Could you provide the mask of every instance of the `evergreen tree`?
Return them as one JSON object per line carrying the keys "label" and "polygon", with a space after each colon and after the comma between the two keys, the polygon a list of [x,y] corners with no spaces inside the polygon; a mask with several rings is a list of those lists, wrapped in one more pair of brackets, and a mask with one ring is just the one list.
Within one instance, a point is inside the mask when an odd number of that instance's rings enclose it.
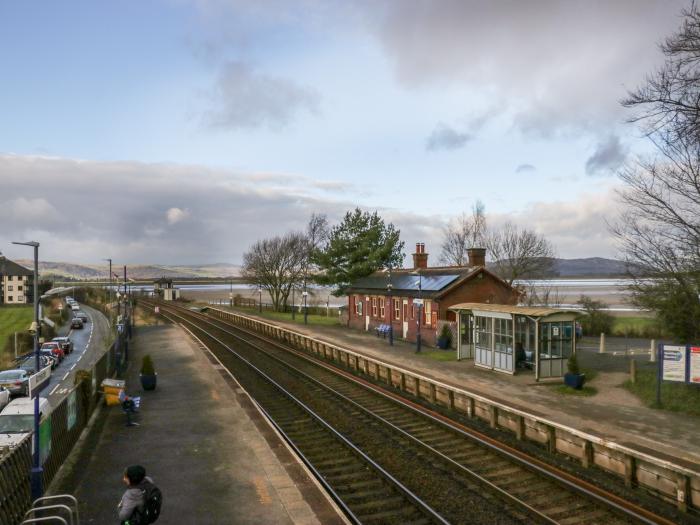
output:
{"label": "evergreen tree", "polygon": [[403,252],[404,244],[400,239],[400,232],[390,222],[387,226],[377,213],[362,212],[358,207],[353,211],[348,211],[340,224],[332,228],[327,244],[324,249],[315,251],[313,255],[313,261],[322,272],[316,279],[321,283],[335,286],[334,295],[343,295],[348,287],[354,280],[368,275],[381,268],[402,266],[404,256]]}

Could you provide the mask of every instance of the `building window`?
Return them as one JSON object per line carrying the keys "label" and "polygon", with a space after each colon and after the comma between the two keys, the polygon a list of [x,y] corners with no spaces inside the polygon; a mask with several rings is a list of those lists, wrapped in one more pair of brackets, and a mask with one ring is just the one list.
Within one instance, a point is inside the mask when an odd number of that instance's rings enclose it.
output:
{"label": "building window", "polygon": [[377,299],[376,297],[372,297],[372,315],[373,317],[377,317]]}
{"label": "building window", "polygon": [[7,288],[8,291],[13,291],[13,285],[8,285]]}
{"label": "building window", "polygon": [[24,296],[21,295],[17,297],[17,302],[24,302]]}
{"label": "building window", "polygon": [[380,298],[379,300],[379,304],[380,316],[382,319],[385,317],[385,302],[384,298]]}
{"label": "building window", "polygon": [[24,286],[20,285],[17,287],[17,291],[23,291],[23,287]]}
{"label": "building window", "polygon": [[399,300],[397,299],[393,299],[394,315],[395,320],[400,320],[400,307]]}
{"label": "building window", "polygon": [[416,319],[416,309],[417,307],[415,303],[412,303],[411,315],[411,319],[414,320]]}
{"label": "building window", "polygon": [[355,310],[358,316],[362,316],[362,310],[363,304],[361,300],[356,300],[355,305]]}
{"label": "building window", "polygon": [[425,325],[430,326],[431,324],[431,319],[432,315],[431,308],[431,303],[430,301],[426,301],[424,305],[425,315],[425,322],[424,320]]}
{"label": "building window", "polygon": [[8,296],[8,302],[13,302],[13,296]]}

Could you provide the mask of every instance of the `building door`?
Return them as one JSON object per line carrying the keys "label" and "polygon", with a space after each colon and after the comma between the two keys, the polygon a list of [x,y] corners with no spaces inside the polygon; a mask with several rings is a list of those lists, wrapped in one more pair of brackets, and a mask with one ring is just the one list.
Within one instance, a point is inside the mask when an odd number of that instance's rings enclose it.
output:
{"label": "building door", "polygon": [[403,315],[402,320],[403,320],[402,324],[403,332],[403,338],[407,340],[408,333],[408,329],[409,325],[408,320],[408,302],[407,300],[403,300],[402,307],[402,311]]}
{"label": "building door", "polygon": [[366,305],[365,314],[365,330],[367,331],[369,330],[370,318],[370,308],[369,297],[365,297],[365,307]]}

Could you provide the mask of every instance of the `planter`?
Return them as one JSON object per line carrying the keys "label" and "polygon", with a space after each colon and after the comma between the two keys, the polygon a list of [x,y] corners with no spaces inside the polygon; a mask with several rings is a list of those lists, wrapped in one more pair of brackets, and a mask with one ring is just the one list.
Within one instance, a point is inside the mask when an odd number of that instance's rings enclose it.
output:
{"label": "planter", "polygon": [[147,375],[141,374],[140,379],[143,389],[147,391],[155,390],[157,383],[157,374]]}
{"label": "planter", "polygon": [[444,337],[438,337],[437,342],[437,344],[438,348],[443,349],[449,349],[450,343],[451,343],[450,338]]}
{"label": "planter", "polygon": [[585,374],[578,374],[566,373],[564,376],[564,383],[568,386],[575,389],[580,390],[583,386],[585,382]]}

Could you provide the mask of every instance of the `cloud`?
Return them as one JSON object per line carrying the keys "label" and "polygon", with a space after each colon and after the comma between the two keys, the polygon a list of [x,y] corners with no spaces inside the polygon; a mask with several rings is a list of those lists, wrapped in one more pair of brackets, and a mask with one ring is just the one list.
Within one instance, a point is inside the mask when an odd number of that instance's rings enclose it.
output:
{"label": "cloud", "polygon": [[432,1],[385,0],[378,9],[375,2],[366,3],[366,25],[382,45],[399,82],[408,89],[460,88],[470,97],[494,101],[508,113],[514,126],[525,133],[547,136],[575,131],[609,129],[610,125],[618,125],[624,111],[617,102],[626,95],[626,90],[640,84],[662,59],[656,43],[677,29],[680,11],[687,4],[687,0],[621,0],[614,2],[553,2],[549,0],[484,2],[480,0],[445,0],[437,9]]}
{"label": "cloud", "polygon": [[176,207],[172,207],[166,211],[166,217],[167,221],[171,226],[187,218],[190,214],[189,210],[185,209],[184,210]]}
{"label": "cloud", "polygon": [[621,144],[619,137],[611,134],[608,138],[598,143],[594,152],[587,160],[585,166],[586,175],[600,175],[613,174],[624,162],[627,156],[627,148]]}
{"label": "cloud", "polygon": [[536,171],[536,167],[534,165],[525,163],[527,164],[519,164],[515,170],[516,173],[527,173],[534,172]]}
{"label": "cloud", "polygon": [[265,126],[271,129],[279,129],[286,126],[301,113],[316,114],[319,110],[320,96],[316,91],[299,85],[289,79],[267,75],[255,71],[248,63],[232,61],[223,66],[215,83],[208,93],[211,105],[205,112],[203,118],[205,124],[211,128],[232,129],[255,128]]}
{"label": "cloud", "polygon": [[454,150],[464,147],[468,141],[472,140],[473,137],[468,133],[460,132],[449,126],[439,122],[426,141],[426,148],[428,151],[449,150]]}

